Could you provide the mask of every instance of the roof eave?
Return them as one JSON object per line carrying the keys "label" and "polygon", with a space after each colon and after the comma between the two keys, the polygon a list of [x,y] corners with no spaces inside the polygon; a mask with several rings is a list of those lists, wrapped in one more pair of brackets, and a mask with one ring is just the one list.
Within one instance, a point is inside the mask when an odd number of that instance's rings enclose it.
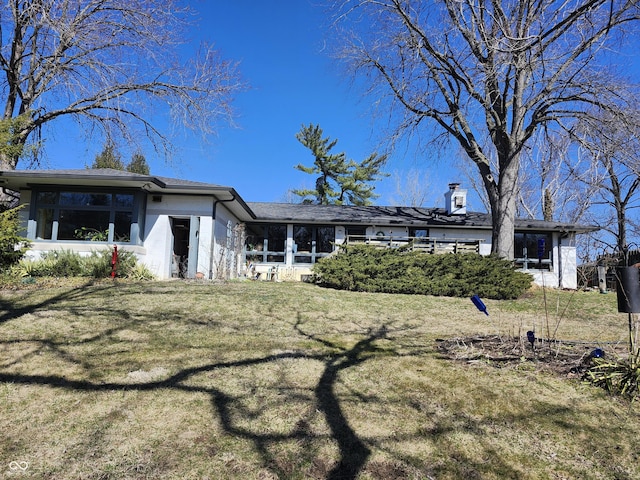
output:
{"label": "roof eave", "polygon": [[234,213],[244,221],[256,219],[256,215],[234,188],[230,187],[211,185],[170,184],[155,176],[134,174],[130,175],[88,174],[63,172],[0,171],[0,187],[6,188],[16,191],[27,188],[50,186],[99,187],[103,186],[141,189],[148,193],[161,195],[184,194],[211,196],[221,202],[236,202],[239,208],[234,209]]}

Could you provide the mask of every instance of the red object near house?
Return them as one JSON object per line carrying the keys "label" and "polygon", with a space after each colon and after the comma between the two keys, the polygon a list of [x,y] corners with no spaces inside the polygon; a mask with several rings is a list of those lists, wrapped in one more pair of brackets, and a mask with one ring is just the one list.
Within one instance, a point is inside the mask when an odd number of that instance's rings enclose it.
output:
{"label": "red object near house", "polygon": [[111,273],[111,278],[115,278],[116,274],[116,270],[118,258],[117,246],[115,245],[114,244],[113,251],[111,261],[112,270]]}

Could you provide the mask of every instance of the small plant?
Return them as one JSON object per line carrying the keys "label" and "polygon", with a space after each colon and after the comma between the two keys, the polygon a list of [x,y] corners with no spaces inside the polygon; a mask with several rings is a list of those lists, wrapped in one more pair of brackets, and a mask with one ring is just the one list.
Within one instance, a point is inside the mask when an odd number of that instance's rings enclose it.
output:
{"label": "small plant", "polygon": [[81,276],[83,272],[82,259],[80,255],[70,250],[58,250],[60,251],[45,252],[41,257],[44,262],[48,265],[46,276],[61,277],[66,277]]}
{"label": "small plant", "polygon": [[80,227],[74,231],[74,236],[78,239],[82,240],[97,241],[105,242],[108,241],[109,230],[107,229],[103,231],[92,228],[86,227]]}
{"label": "small plant", "polygon": [[586,379],[595,385],[603,388],[609,393],[626,397],[632,400],[640,396],[640,348],[635,353],[630,355],[625,359],[619,359],[612,361],[607,360],[603,358],[597,358],[593,359],[594,365],[586,373]]}
{"label": "small plant", "polygon": [[144,264],[137,263],[128,271],[127,278],[132,280],[139,281],[145,281],[152,280],[155,278],[153,274]]}
{"label": "small plant", "polygon": [[10,274],[19,278],[39,276],[38,267],[39,262],[31,259],[22,258],[17,264],[13,265],[9,271]]}

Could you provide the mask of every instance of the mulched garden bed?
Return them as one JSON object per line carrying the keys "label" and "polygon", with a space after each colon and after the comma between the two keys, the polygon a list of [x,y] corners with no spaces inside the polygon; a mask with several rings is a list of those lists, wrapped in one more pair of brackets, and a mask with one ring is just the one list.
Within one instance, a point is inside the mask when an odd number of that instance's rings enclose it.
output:
{"label": "mulched garden bed", "polygon": [[499,368],[514,368],[550,372],[559,375],[573,378],[582,376],[592,363],[592,357],[597,349],[601,349],[605,356],[625,356],[628,346],[621,344],[601,344],[560,340],[550,341],[536,339],[532,345],[526,338],[518,338],[489,335],[436,340],[437,348],[441,355],[445,358],[470,364],[484,364]]}

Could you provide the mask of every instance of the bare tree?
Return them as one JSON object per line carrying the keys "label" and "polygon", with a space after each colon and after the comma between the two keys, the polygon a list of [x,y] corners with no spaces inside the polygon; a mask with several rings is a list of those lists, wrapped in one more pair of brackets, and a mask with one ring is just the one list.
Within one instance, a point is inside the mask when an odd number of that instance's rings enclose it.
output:
{"label": "bare tree", "polygon": [[403,206],[420,207],[424,207],[428,201],[433,201],[433,193],[431,185],[431,181],[427,172],[413,168],[405,172],[401,173],[397,171],[392,174],[395,185],[395,194],[391,199],[392,202]]}
{"label": "bare tree", "polygon": [[193,15],[185,3],[177,0],[7,0],[0,3],[0,64],[3,74],[0,78],[4,106],[2,120],[9,121],[14,133],[7,144],[14,149],[4,148],[0,152],[0,169],[15,169],[25,146],[30,142],[36,146],[42,128],[50,122],[61,117],[73,118],[89,130],[97,126],[109,138],[118,135],[128,140],[139,138],[141,133],[153,142],[156,148],[166,153],[170,146],[170,136],[151,120],[160,113],[156,109],[168,106],[173,123],[183,125],[205,134],[211,131],[220,116],[230,115],[230,97],[240,86],[235,64],[222,59],[212,47],[203,45],[198,54],[189,60],[182,60],[180,46],[186,43],[188,29],[192,24]]}
{"label": "bare tree", "polygon": [[526,151],[521,158],[518,193],[518,216],[528,218],[542,218],[547,221],[559,221],[572,223],[584,221],[593,199],[589,194],[589,186],[582,182],[577,182],[573,172],[583,169],[582,163],[590,164],[589,160],[578,154],[575,143],[571,139],[570,135],[560,135],[542,130],[533,139],[534,147]]}
{"label": "bare tree", "polygon": [[492,250],[503,257],[514,258],[514,229],[521,155],[536,132],[582,115],[586,104],[605,107],[610,98],[616,94],[609,70],[597,62],[604,50],[626,26],[638,19],[639,9],[637,0],[572,0],[564,2],[545,0],[442,0],[438,2],[407,0],[336,0],[337,15],[336,26],[343,29],[346,46],[340,54],[356,71],[368,74],[372,93],[390,98],[391,118],[399,133],[414,131],[424,123],[457,142],[477,167],[489,200],[493,223]]}
{"label": "bare tree", "polygon": [[[620,253],[626,252],[629,246],[629,233],[637,230],[639,225],[636,211],[640,206],[640,109],[628,109],[622,112],[601,114],[597,117],[582,119],[572,131],[572,137],[580,146],[580,154],[587,160],[582,162],[583,168],[574,167],[571,171],[573,178],[587,186],[593,207],[591,220],[615,240],[608,246]],[[602,243],[608,244],[605,238],[601,238]]]}

